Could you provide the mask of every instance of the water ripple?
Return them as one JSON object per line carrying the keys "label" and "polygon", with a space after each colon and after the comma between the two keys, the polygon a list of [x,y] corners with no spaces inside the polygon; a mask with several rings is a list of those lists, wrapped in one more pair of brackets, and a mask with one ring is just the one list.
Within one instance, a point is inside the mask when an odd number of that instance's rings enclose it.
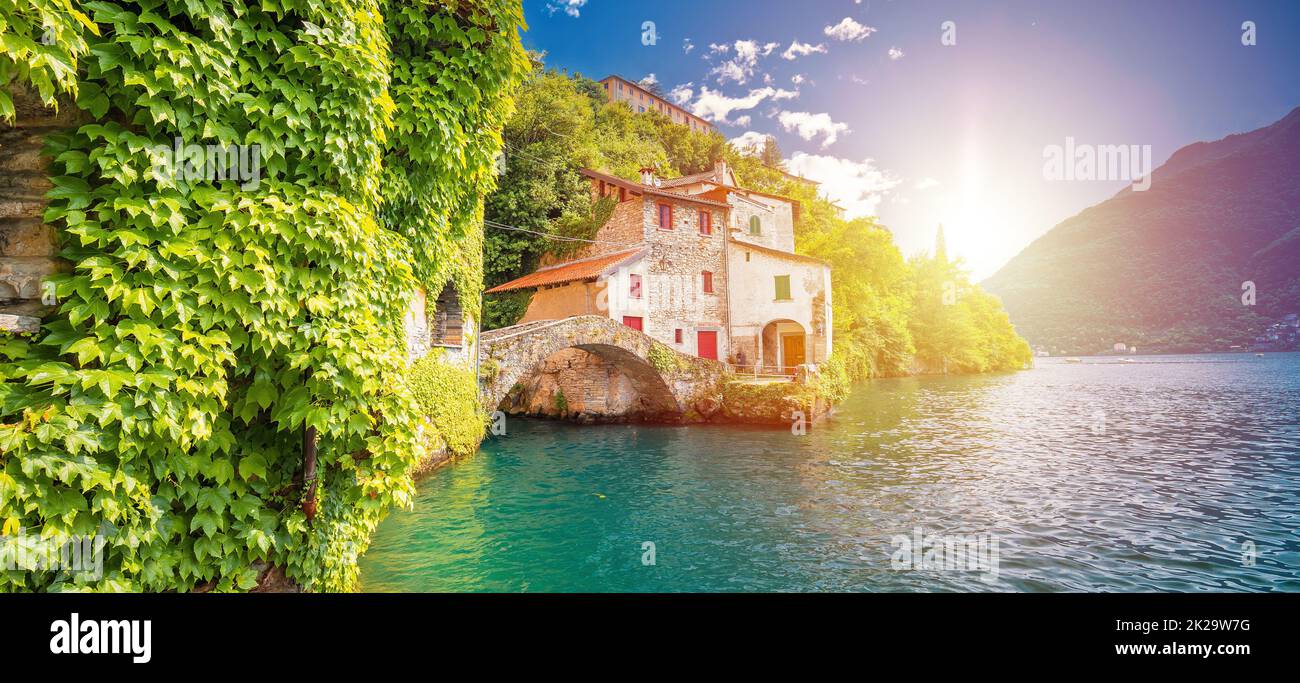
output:
{"label": "water ripple", "polygon": [[[778,430],[734,427],[575,426],[511,420],[508,435],[487,441],[479,455],[424,481],[414,510],[398,512],[383,524],[363,562],[362,585],[367,590],[446,591],[1297,591],[1300,580],[1300,355],[1274,353],[1260,360],[1251,356],[1166,357],[1128,364],[1043,362],[1034,370],[1010,375],[884,380],[861,385],[833,419],[801,437]],[[944,535],[989,534],[998,543],[998,572],[893,569],[894,538],[917,530]],[[648,561],[646,541],[654,543],[654,564]]]}

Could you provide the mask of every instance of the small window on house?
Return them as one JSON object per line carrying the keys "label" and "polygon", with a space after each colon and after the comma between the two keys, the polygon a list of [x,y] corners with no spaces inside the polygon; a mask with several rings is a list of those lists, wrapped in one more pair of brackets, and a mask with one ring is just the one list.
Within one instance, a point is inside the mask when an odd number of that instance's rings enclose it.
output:
{"label": "small window on house", "polygon": [[700,233],[707,235],[711,234],[711,213],[705,210],[700,210],[699,215],[699,227]]}
{"label": "small window on house", "polygon": [[746,251],[745,254],[745,261],[748,262],[750,261],[750,252]]}
{"label": "small window on house", "polygon": [[638,274],[629,274],[629,296],[634,299],[640,299],[642,296],[642,276]]}
{"label": "small window on house", "polygon": [[672,218],[672,206],[668,204],[662,203],[658,205],[659,217],[659,227],[662,229],[673,229]]}
{"label": "small window on house", "polygon": [[626,200],[626,189],[620,186],[618,195],[620,203]]}
{"label": "small window on house", "polygon": [[708,271],[702,271],[702,284],[704,293],[713,293],[713,273]]}
{"label": "small window on house", "polygon": [[683,343],[683,330],[680,328],[676,328],[674,337],[675,339],[675,343],[679,344]]}
{"label": "small window on house", "polygon": [[749,220],[749,231],[751,235],[757,235],[761,234],[761,219],[757,216],[751,216]]}
{"label": "small window on house", "polygon": [[603,197],[607,194],[607,190],[605,181],[601,180],[599,182],[599,196]]}
{"label": "small window on house", "polygon": [[775,278],[775,299],[779,301],[791,300],[790,275],[777,275]]}

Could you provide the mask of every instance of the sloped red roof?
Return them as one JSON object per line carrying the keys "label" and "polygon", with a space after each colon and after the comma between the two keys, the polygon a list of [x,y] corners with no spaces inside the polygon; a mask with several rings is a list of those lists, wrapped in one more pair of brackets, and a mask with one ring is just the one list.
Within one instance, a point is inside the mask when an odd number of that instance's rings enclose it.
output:
{"label": "sloped red roof", "polygon": [[558,264],[540,269],[532,273],[489,289],[485,293],[494,293],[597,278],[608,269],[640,255],[641,247],[611,254]]}

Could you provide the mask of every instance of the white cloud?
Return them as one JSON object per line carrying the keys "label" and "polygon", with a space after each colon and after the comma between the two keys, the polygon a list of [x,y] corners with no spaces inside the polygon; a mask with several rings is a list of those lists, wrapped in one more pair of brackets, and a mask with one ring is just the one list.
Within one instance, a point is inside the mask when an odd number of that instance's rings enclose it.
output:
{"label": "white cloud", "polygon": [[890,171],[877,168],[872,159],[867,158],[859,162],[832,156],[812,155],[797,151],[787,162],[787,170],[791,173],[819,182],[821,192],[826,198],[844,208],[847,218],[853,218],[875,215],[878,204],[903,181]]}
{"label": "white cloud", "polygon": [[791,81],[796,85],[801,85],[806,81],[806,77],[801,74],[797,74],[791,77]]}
{"label": "white cloud", "polygon": [[835,142],[840,134],[850,132],[849,126],[844,123],[833,121],[828,113],[818,113],[782,111],[777,118],[785,130],[789,132],[796,132],[803,140],[811,140],[819,136],[823,137],[821,145],[823,149]]}
{"label": "white cloud", "polygon": [[730,144],[739,151],[743,153],[750,154],[758,153],[763,148],[767,135],[762,134],[755,131],[746,131],[745,133],[730,140]]}
{"label": "white cloud", "polygon": [[920,191],[940,186],[940,182],[930,177],[926,177],[914,184],[914,189]]}
{"label": "white cloud", "polygon": [[749,115],[746,115],[735,118],[734,124],[738,126],[745,127],[749,126],[752,121],[752,117]]}
{"label": "white cloud", "polygon": [[650,87],[658,84],[659,82],[655,74],[652,72],[638,82],[638,85],[649,88]]}
{"label": "white cloud", "polygon": [[755,40],[738,40],[730,45],[722,44],[710,44],[710,55],[717,54],[726,54],[734,50],[735,58],[720,63],[710,71],[710,75],[716,76],[719,83],[725,83],[731,80],[742,86],[754,75],[759,58],[768,55],[780,45],[774,42],[761,45]]}
{"label": "white cloud", "polygon": [[720,64],[710,71],[709,74],[715,76],[720,84],[724,84],[728,81],[734,81],[741,85],[745,84],[748,74],[745,68],[735,60],[730,60]]}
{"label": "white cloud", "polygon": [[689,54],[693,50],[695,46],[689,38],[683,39],[683,50],[684,54]]}
{"label": "white cloud", "polygon": [[889,59],[893,60],[897,60],[905,56],[903,51],[896,47],[891,47],[888,51],[888,55]]}
{"label": "white cloud", "polygon": [[697,99],[691,106],[692,113],[710,121],[724,123],[734,123],[728,118],[732,112],[752,109],[769,98],[775,101],[797,97],[799,92],[767,87],[751,90],[746,96],[737,98],[727,97],[719,91],[714,91],[702,85]]}
{"label": "white cloud", "polygon": [[845,17],[840,23],[833,26],[826,26],[823,30],[824,34],[834,39],[844,41],[859,41],[868,37],[878,30],[874,27],[866,26],[858,23],[849,17]]}
{"label": "white cloud", "polygon": [[794,60],[799,57],[814,53],[826,53],[827,50],[824,44],[813,45],[805,43],[800,43],[796,38],[791,44],[781,55],[785,60]]}
{"label": "white cloud", "polygon": [[552,15],[558,11],[562,11],[570,17],[579,18],[581,8],[585,6],[587,0],[550,0],[547,5],[548,13]]}
{"label": "white cloud", "polygon": [[684,105],[690,101],[694,94],[693,85],[692,81],[687,83],[678,85],[668,92],[668,97],[678,105]]}

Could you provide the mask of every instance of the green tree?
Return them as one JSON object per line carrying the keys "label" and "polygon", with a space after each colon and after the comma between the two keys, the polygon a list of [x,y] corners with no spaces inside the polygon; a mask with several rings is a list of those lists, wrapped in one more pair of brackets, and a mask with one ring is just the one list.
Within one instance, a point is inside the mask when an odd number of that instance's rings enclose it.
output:
{"label": "green tree", "polygon": [[759,157],[764,165],[773,168],[781,168],[783,165],[783,157],[778,144],[774,136],[769,135],[764,138],[763,145]]}

